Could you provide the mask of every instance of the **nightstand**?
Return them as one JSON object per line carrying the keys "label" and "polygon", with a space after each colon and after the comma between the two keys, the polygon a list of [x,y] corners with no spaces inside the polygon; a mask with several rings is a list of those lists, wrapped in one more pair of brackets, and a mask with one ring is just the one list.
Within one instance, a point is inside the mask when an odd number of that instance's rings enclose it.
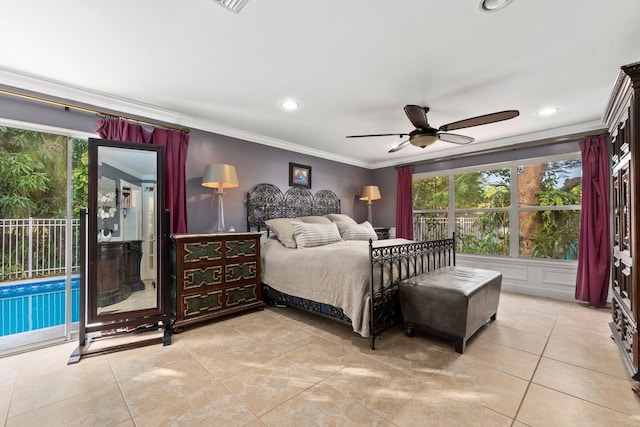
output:
{"label": "nightstand", "polygon": [[384,240],[389,239],[390,235],[390,227],[374,227],[374,231],[376,232],[378,239],[379,240]]}

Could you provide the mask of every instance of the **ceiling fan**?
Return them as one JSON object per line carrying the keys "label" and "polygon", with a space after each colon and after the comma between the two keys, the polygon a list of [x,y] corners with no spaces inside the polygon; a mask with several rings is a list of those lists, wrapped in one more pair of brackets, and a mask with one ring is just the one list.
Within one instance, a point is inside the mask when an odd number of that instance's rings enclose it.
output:
{"label": "ceiling fan", "polygon": [[452,130],[477,126],[515,118],[519,115],[519,110],[508,110],[479,116],[458,121],[443,125],[436,129],[430,126],[427,119],[428,107],[423,107],[416,105],[405,105],[404,111],[415,129],[408,133],[396,133],[361,135],[355,135],[345,136],[349,138],[371,137],[388,136],[409,136],[409,138],[390,150],[389,152],[395,152],[410,144],[423,148],[431,145],[438,140],[458,144],[468,144],[474,141],[474,138],[448,132]]}

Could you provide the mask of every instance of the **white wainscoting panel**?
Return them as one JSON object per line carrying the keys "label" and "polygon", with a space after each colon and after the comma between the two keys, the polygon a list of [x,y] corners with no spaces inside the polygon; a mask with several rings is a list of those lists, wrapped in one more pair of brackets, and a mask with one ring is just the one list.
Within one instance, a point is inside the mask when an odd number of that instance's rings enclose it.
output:
{"label": "white wainscoting panel", "polygon": [[502,290],[510,292],[569,301],[575,301],[575,286],[577,270],[577,262],[544,260],[521,258],[517,259],[456,254],[456,265],[500,271],[503,275]]}

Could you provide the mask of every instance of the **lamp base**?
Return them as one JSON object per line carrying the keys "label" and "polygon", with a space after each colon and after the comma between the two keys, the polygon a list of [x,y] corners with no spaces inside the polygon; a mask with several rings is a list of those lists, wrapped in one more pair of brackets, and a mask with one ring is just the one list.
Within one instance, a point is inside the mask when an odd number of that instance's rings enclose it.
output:
{"label": "lamp base", "polygon": [[373,226],[372,219],[372,205],[370,201],[369,201],[367,205],[368,213],[368,220],[369,224]]}
{"label": "lamp base", "polygon": [[217,191],[218,207],[217,224],[216,231],[219,232],[224,232],[225,230],[224,216],[223,207],[223,200],[222,195],[223,193],[219,191],[218,193]]}

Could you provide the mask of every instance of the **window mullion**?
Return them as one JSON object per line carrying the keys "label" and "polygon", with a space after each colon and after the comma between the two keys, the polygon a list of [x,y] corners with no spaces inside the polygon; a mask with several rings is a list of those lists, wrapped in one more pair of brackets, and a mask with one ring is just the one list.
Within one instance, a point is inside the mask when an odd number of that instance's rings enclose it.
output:
{"label": "window mullion", "polygon": [[449,197],[448,216],[447,214],[448,222],[449,236],[452,236],[452,233],[456,231],[456,222],[455,199],[455,175],[449,175]]}
{"label": "window mullion", "polygon": [[519,256],[519,234],[520,236],[519,227],[520,229],[519,220],[519,206],[518,167],[514,166],[510,168],[511,172],[510,200],[509,217],[510,247],[509,249],[511,257],[516,258]]}

